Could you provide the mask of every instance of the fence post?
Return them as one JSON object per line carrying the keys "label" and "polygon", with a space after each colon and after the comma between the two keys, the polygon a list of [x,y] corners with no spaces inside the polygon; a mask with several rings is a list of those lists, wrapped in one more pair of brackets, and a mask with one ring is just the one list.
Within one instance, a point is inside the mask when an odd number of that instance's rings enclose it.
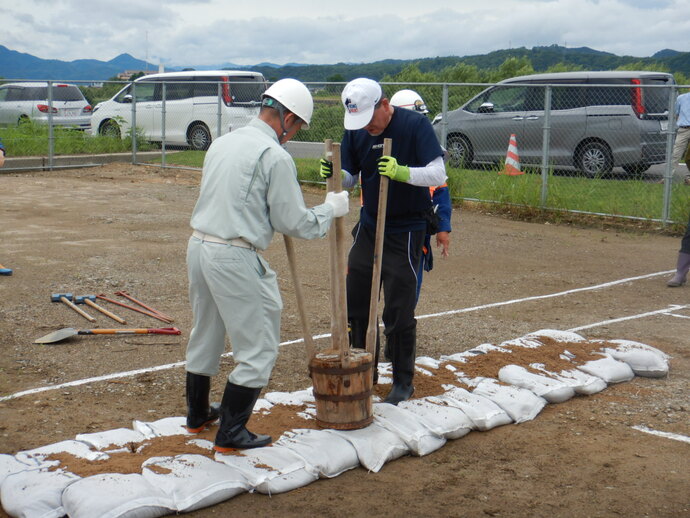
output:
{"label": "fence post", "polygon": [[49,170],[52,171],[54,166],[54,137],[53,114],[53,84],[52,80],[47,82],[48,96],[48,158]]}
{"label": "fence post", "polygon": [[662,218],[664,226],[671,222],[670,217],[673,174],[674,167],[678,165],[672,163],[675,128],[676,123],[675,110],[677,91],[675,87],[670,86],[671,92],[669,96],[667,137],[666,142],[666,164],[664,179]]}
{"label": "fence post", "polygon": [[447,129],[448,123],[447,119],[448,105],[448,84],[444,82],[442,92],[442,108],[441,131],[441,141],[447,150]]}
{"label": "fence post", "polygon": [[221,107],[222,99],[222,82],[218,82],[217,85],[217,138],[221,137],[222,127],[222,105]]}
{"label": "fence post", "polygon": [[132,124],[129,129],[129,131],[132,136],[132,165],[135,165],[137,162],[137,84],[132,82]]}
{"label": "fence post", "polygon": [[162,125],[161,130],[161,167],[166,168],[166,99],[167,95],[166,82],[163,82],[161,86],[162,86],[162,102],[161,121]]}
{"label": "fence post", "polygon": [[547,203],[548,189],[549,152],[550,150],[550,131],[551,129],[550,120],[552,100],[552,89],[551,85],[546,85],[544,97],[544,112],[543,131],[542,154],[542,159],[541,174],[542,178],[541,199],[541,208],[545,208]]}

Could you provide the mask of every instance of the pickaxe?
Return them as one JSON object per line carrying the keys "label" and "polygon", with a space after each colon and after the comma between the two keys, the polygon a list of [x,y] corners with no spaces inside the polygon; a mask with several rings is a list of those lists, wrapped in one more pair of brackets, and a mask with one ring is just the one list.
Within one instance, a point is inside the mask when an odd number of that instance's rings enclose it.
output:
{"label": "pickaxe", "polygon": [[138,312],[162,321],[166,323],[171,323],[171,320],[167,319],[156,313],[144,310],[137,307],[125,304],[113,299],[107,297],[103,294],[97,294],[96,298],[112,303],[130,310]]}
{"label": "pickaxe", "polygon": [[160,316],[164,319],[171,323],[174,322],[173,318],[147,305],[131,296],[128,292],[122,290],[114,293],[117,295],[124,297],[147,310],[148,311],[156,314]]}

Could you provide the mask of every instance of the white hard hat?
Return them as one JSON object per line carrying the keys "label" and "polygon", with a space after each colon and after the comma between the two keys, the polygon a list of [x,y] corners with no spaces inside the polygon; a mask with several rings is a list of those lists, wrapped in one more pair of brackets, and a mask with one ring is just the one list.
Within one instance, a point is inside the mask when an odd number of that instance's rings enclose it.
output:
{"label": "white hard hat", "polygon": [[429,113],[425,103],[421,96],[415,91],[408,89],[404,89],[397,92],[391,97],[390,102],[393,106],[413,110],[425,114]]}
{"label": "white hard hat", "polygon": [[314,104],[312,96],[307,87],[301,82],[295,79],[287,78],[276,82],[263,93],[262,98],[267,97],[273,98],[281,104],[288,110],[300,118],[304,123],[301,129],[308,129],[312,117]]}

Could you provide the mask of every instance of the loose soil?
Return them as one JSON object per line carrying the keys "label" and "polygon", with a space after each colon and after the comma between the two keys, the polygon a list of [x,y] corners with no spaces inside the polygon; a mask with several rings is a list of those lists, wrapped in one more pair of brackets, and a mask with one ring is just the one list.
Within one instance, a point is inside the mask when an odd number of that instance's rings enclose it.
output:
{"label": "loose soil", "polygon": [[[436,259],[435,270],[427,274],[418,308],[418,356],[437,358],[488,343],[496,344],[541,329],[568,329],[602,323],[578,332],[589,339],[628,339],[655,346],[672,356],[670,376],[663,379],[640,378],[608,388],[601,393],[547,406],[534,421],[467,435],[424,457],[406,457],[387,464],[376,474],[359,468],[288,493],[272,496],[245,494],[188,516],[439,516],[509,516],[513,517],[594,516],[690,516],[689,444],[636,431],[635,424],[690,437],[690,311],[687,307],[623,321],[617,319],[690,304],[690,288],[667,289],[662,275],[549,298],[538,297],[673,269],[680,238],[660,234],[515,221],[467,207],[454,210],[451,257]],[[15,273],[0,280],[0,397],[30,389],[183,361],[191,318],[187,295],[185,256],[189,217],[198,192],[199,172],[117,164],[95,168],[0,175],[0,262]],[[184,414],[184,368],[178,367],[46,391],[0,402],[0,453],[14,453],[72,438],[76,435],[130,426],[133,420],[148,421]],[[168,324],[105,302],[101,305],[128,320],[125,327],[88,307],[84,308],[98,320],[92,324],[61,303],[51,302],[51,293],[113,295],[121,289],[174,318],[181,336],[131,335],[77,336],[53,345],[34,345],[33,340],[60,328],[164,327]],[[327,240],[297,241],[299,270],[313,334],[330,332]],[[301,338],[300,321],[281,237],[277,235],[265,256],[279,277],[284,303],[282,341]],[[267,391],[295,391],[310,386],[302,343],[283,345]],[[309,426],[308,420],[295,420],[296,408],[285,408],[281,418],[254,417],[251,424],[260,432]],[[218,401],[233,359],[224,357],[221,374],[212,383],[212,398]],[[477,359],[476,365],[462,365],[474,373],[493,376],[502,363]],[[143,452],[132,451],[119,460],[119,471],[126,472]],[[322,202],[324,193],[317,188],[304,188],[308,206]],[[417,396],[429,395],[439,388],[419,378]],[[167,451],[200,453],[181,442],[164,446]],[[356,203],[353,199],[348,225],[356,222]],[[541,363],[558,360],[544,351]],[[151,444],[149,453],[160,454],[161,445]],[[318,348],[330,346],[328,338],[316,341]],[[496,302],[528,299],[500,306]],[[203,438],[213,440],[213,428]]]}

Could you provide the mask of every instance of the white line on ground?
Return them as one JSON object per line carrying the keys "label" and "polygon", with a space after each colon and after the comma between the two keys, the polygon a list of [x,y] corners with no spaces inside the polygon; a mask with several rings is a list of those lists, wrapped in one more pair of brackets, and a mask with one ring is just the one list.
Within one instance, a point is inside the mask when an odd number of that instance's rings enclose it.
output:
{"label": "white line on ground", "polygon": [[603,321],[574,328],[568,329],[568,331],[574,332],[604,325],[612,323],[616,323],[628,320],[637,319],[659,314],[664,314],[673,316],[672,311],[689,307],[690,305],[670,305],[668,308],[640,314]]}
{"label": "white line on ground", "polygon": [[[592,286],[559,292],[551,294],[517,299],[438,313],[416,316],[417,319],[431,318],[475,311],[529,301],[558,297],[580,292],[602,289],[629,282],[671,274],[676,270],[670,270],[641,276],[627,278]],[[0,402],[16,399],[25,396],[55,390],[83,385],[96,382],[128,377],[140,374],[166,370],[183,366],[187,363],[183,361],[174,363],[153,367],[115,373],[58,384],[30,389],[0,397]],[[608,323],[640,318],[656,314],[668,314],[672,309],[666,309],[607,321],[568,330],[573,331],[601,325]],[[303,342],[302,338],[279,343],[280,346]],[[322,339],[330,337],[330,333],[313,336],[314,339]],[[226,357],[231,356],[233,352],[227,352],[222,356]],[[670,306],[675,309],[689,306]]]}
{"label": "white line on ground", "polygon": [[651,429],[645,426],[639,426],[635,425],[637,426],[632,426],[633,429],[646,433],[666,438],[683,442],[690,443],[690,437],[682,435],[669,432],[664,432]]}

